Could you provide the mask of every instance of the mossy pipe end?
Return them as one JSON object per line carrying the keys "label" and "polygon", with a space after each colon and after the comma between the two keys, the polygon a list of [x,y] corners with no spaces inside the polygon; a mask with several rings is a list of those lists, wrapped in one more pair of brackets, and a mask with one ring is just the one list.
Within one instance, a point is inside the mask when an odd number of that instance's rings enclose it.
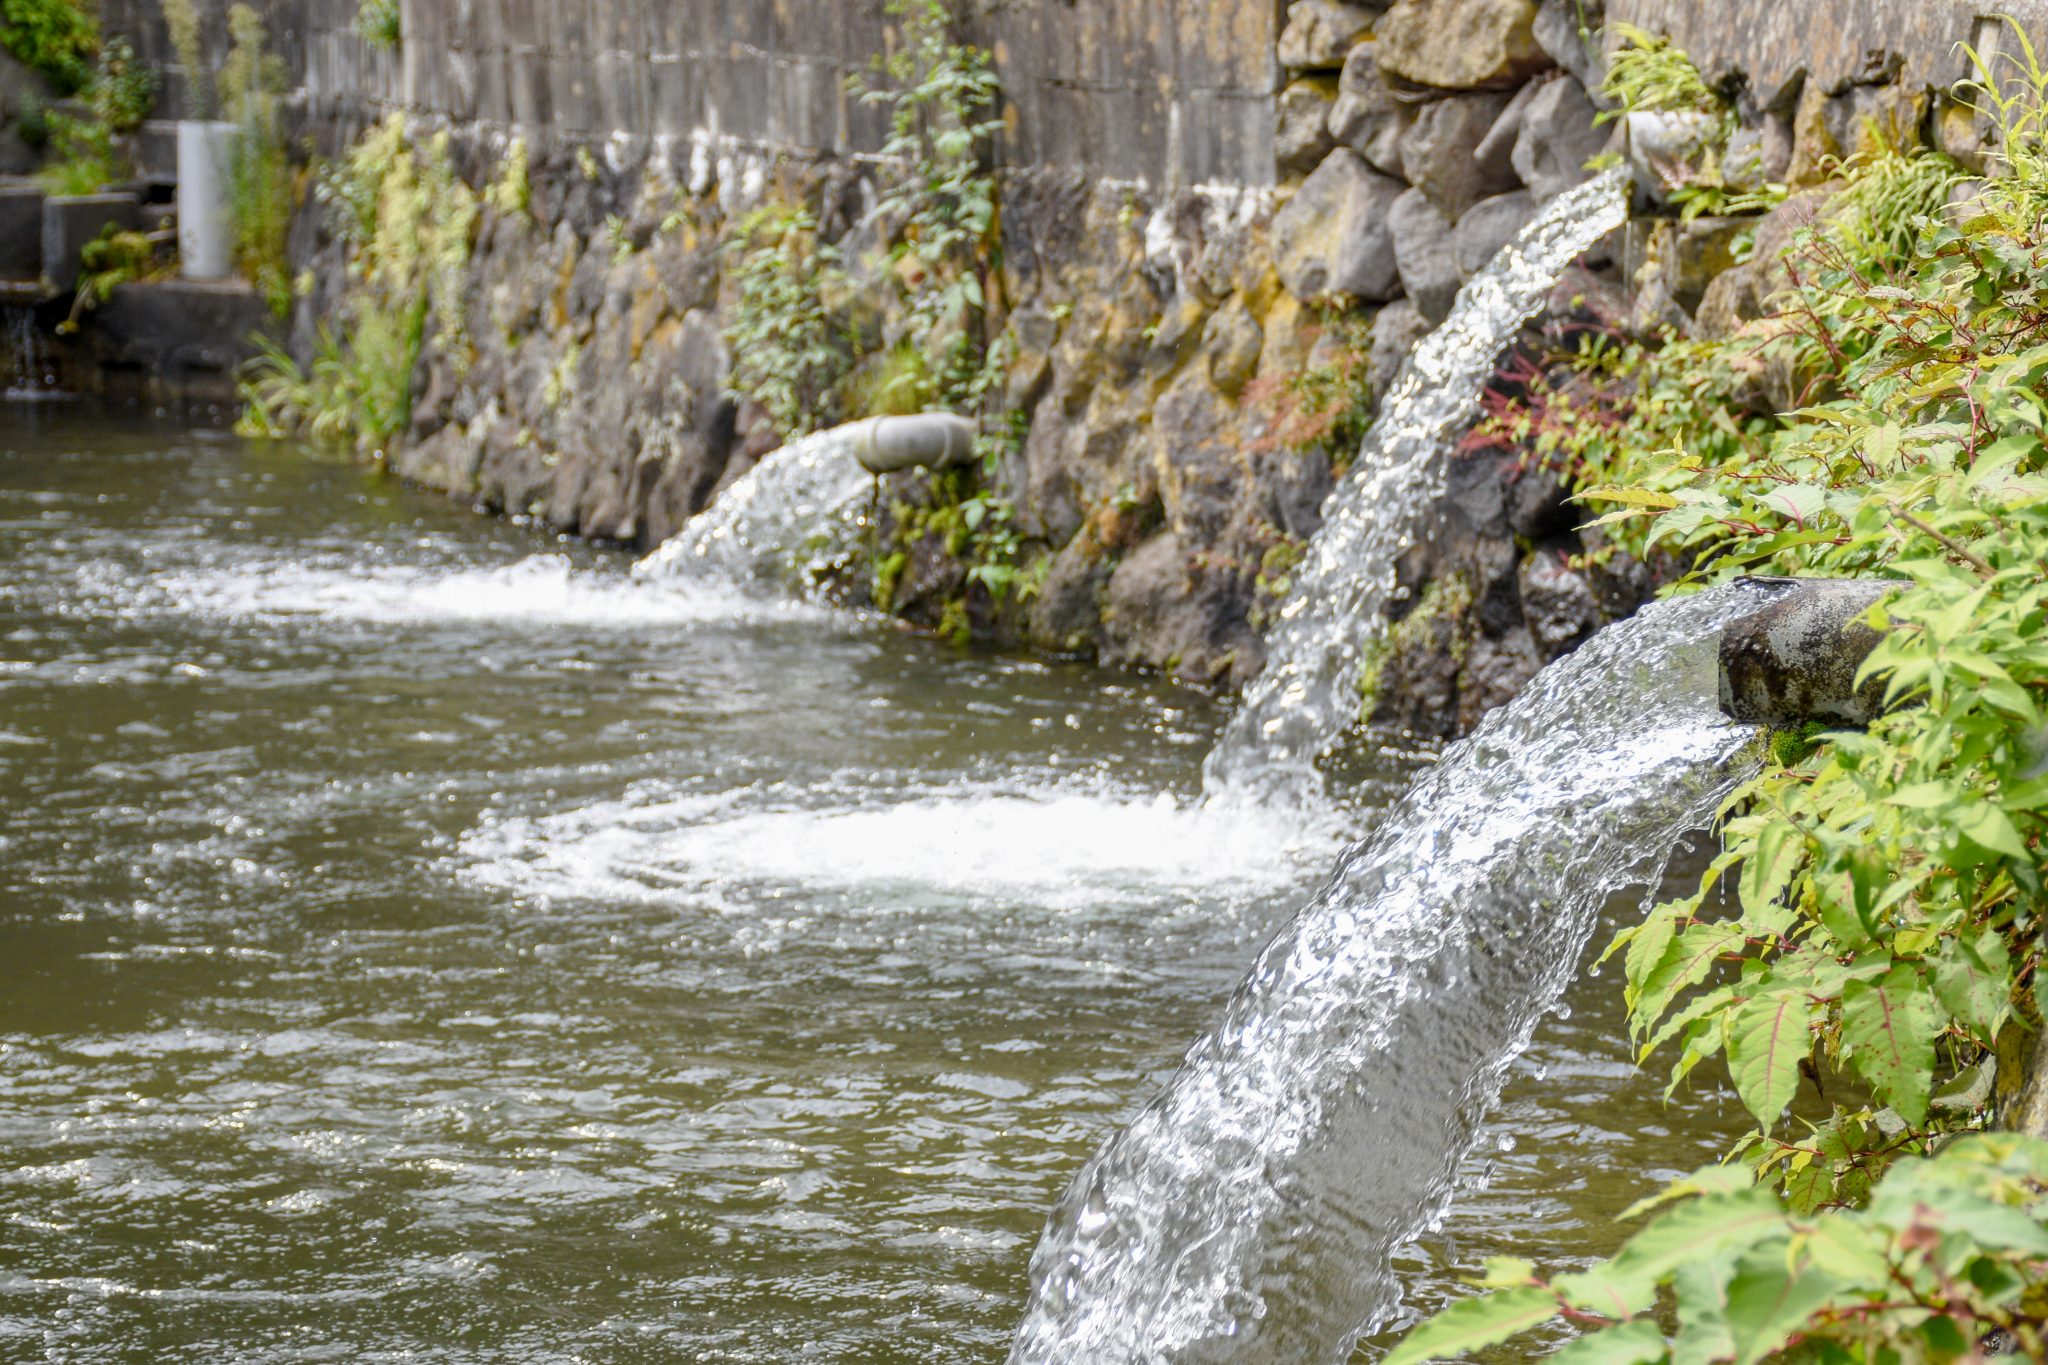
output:
{"label": "mossy pipe end", "polygon": [[1722,634],[1719,654],[1720,702],[1723,712],[1736,721],[1778,726],[1815,722],[1865,726],[1884,710],[1885,685],[1882,679],[1857,680],[1858,672],[1883,637],[1862,619],[1870,607],[1899,585],[1888,581],[1762,578],[1746,580],[1778,589],[1776,600],[1759,612],[1732,623]]}
{"label": "mossy pipe end", "polygon": [[937,469],[969,463],[980,427],[973,419],[949,413],[931,413],[911,415],[875,417],[843,427],[856,460],[871,473],[884,474],[920,466]]}

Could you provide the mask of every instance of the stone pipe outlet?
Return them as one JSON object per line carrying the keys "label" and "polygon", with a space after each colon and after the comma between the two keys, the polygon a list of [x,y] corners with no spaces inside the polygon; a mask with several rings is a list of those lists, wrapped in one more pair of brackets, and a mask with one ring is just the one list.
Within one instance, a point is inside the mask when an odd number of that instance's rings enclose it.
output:
{"label": "stone pipe outlet", "polygon": [[1899,584],[1872,580],[1752,579],[1782,591],[1770,606],[1729,626],[1722,634],[1719,654],[1720,702],[1723,712],[1735,721],[1788,726],[1814,721],[1861,726],[1872,722],[1884,709],[1885,682],[1880,678],[1857,683],[1857,673],[1882,637],[1861,619],[1870,607]]}
{"label": "stone pipe outlet", "polygon": [[936,469],[968,463],[979,428],[975,420],[946,412],[879,417],[853,423],[842,429],[858,462],[873,474],[889,473],[920,466]]}

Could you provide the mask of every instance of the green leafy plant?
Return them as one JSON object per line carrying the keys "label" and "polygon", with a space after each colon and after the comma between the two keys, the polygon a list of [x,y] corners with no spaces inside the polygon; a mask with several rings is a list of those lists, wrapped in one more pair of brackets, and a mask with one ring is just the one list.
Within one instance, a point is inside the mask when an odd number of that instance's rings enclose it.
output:
{"label": "green leafy plant", "polygon": [[[1456,1312],[1479,1341],[1563,1314],[1603,1330],[1584,1343],[1585,1360],[1755,1359],[1797,1345],[1815,1359],[1861,1362],[1974,1359],[1988,1332],[2039,1359],[2048,1274],[2041,1146],[1967,1135],[1992,1125],[2015,1090],[2042,1027],[2036,984],[2048,896],[2048,196],[2041,107],[2048,80],[2022,33],[2015,67],[1978,74],[2003,128],[2008,169],[1961,214],[1946,213],[1945,167],[1902,151],[1849,164],[1837,209],[1799,243],[1777,314],[1723,343],[1606,347],[1594,382],[1541,420],[1608,514],[1600,529],[1641,553],[1660,548],[1690,567],[1675,592],[1754,572],[1882,579],[1895,585],[1867,618],[1885,633],[1862,675],[1883,685],[1888,710],[1865,731],[1804,729],[1775,741],[1724,812],[1723,849],[1697,890],[1618,935],[1632,1031],[1644,1056],[1665,1055],[1672,1087],[1719,1058],[1756,1125],[1727,1170],[1680,1189],[1689,1200],[1603,1268],[1543,1284],[1519,1269],[1498,1278],[1505,1292]],[[1670,1345],[1643,1315],[1658,1283],[1678,1294],[1681,1333]],[[1759,397],[1771,375],[1796,381],[1804,400],[1778,412]],[[1446,1348],[1433,1326],[1415,1350]]]}
{"label": "green leafy plant", "polygon": [[420,354],[430,339],[459,359],[467,353],[465,281],[479,198],[452,169],[447,133],[415,141],[403,116],[394,114],[372,129],[320,178],[314,193],[329,213],[331,230],[347,249],[349,287],[335,327],[323,329],[310,365],[303,369],[283,350],[269,346],[245,377],[243,431],[258,435],[305,434],[324,441],[347,441],[366,454],[380,453],[411,419],[413,377]]}
{"label": "green leafy plant", "polygon": [[818,239],[816,217],[804,206],[772,201],[744,216],[723,249],[734,265],[735,302],[724,334],[734,357],[729,385],[734,394],[759,401],[784,439],[801,436],[831,423],[839,413],[839,386],[851,370],[854,357],[848,330],[826,301],[845,290],[839,252]]}
{"label": "green leafy plant", "polygon": [[117,134],[131,132],[148,118],[155,105],[159,84],[155,71],[139,60],[127,39],[117,36],[107,40],[100,49],[96,70],[90,88],[90,102],[97,119]]}
{"label": "green leafy plant", "polygon": [[285,144],[281,105],[286,76],[281,60],[267,51],[267,35],[260,15],[250,6],[238,3],[229,11],[229,27],[233,45],[220,77],[221,106],[238,123],[229,170],[230,211],[234,229],[236,262],[279,318],[288,315],[295,293],[288,261],[288,239],[296,198],[296,179]]}
{"label": "green leafy plant", "polygon": [[29,66],[45,74],[61,94],[70,94],[89,86],[94,73],[94,61],[100,46],[100,31],[95,9],[79,0],[0,0],[0,46]]}
{"label": "green leafy plant", "polygon": [[362,0],[357,12],[354,25],[356,33],[373,47],[388,51],[398,51],[403,41],[401,8],[399,0]]}
{"label": "green leafy plant", "polygon": [[160,0],[173,50],[178,56],[183,78],[183,91],[187,117],[196,120],[210,117],[214,90],[205,67],[200,18],[195,0]]}
{"label": "green leafy plant", "polygon": [[1257,377],[1246,386],[1245,401],[1270,417],[1268,429],[1253,445],[1260,450],[1322,451],[1338,466],[1348,468],[1375,416],[1376,404],[1369,380],[1371,321],[1351,315],[1338,315],[1325,322],[1328,333],[1337,343],[1324,361],[1282,375]]}
{"label": "green leafy plant", "polygon": [[[1591,1331],[1554,1354],[1561,1365],[1662,1365],[1666,1362],[1728,1361],[1748,1365],[1779,1356],[1818,1363],[1983,1361],[1993,1353],[2039,1361],[2048,1348],[2048,1144],[2006,1134],[1957,1140],[1937,1156],[1896,1166],[1858,1211],[1818,1216],[1793,1212],[1728,1168],[1707,1168],[1626,1216],[1676,1201],[1609,1261],[1589,1270],[1545,1279],[1525,1260],[1496,1259],[1482,1284],[1495,1292],[1461,1301],[1407,1337],[1384,1365],[1411,1365],[1499,1344],[1559,1320]],[[1669,1335],[1655,1309],[1661,1292],[1675,1302],[1677,1331]]]}
{"label": "green leafy plant", "polygon": [[120,230],[109,224],[100,236],[80,249],[82,272],[68,319],[56,328],[61,335],[75,332],[86,313],[110,300],[115,289],[123,284],[168,275],[175,268],[175,229],[146,232]]}
{"label": "green leafy plant", "polygon": [[37,175],[46,193],[55,196],[92,195],[128,177],[128,163],[117,145],[111,129],[99,119],[79,119],[51,109],[45,113],[50,159]]}
{"label": "green leafy plant", "polygon": [[898,279],[903,282],[909,335],[927,362],[933,401],[958,406],[984,393],[989,287],[1000,262],[997,188],[990,166],[992,143],[1003,125],[991,115],[1001,88],[988,53],[951,40],[949,13],[941,0],[890,0],[885,12],[902,21],[902,42],[893,53],[878,60],[872,77],[852,82],[863,102],[888,109],[891,132],[881,155],[898,174],[882,193],[880,208],[900,226],[892,253]]}
{"label": "green leafy plant", "polygon": [[1665,38],[1626,23],[1613,23],[1608,29],[1622,41],[1610,57],[1600,91],[1610,106],[1597,117],[1603,124],[1635,111],[1703,115],[1718,120],[1732,119],[1732,107],[1722,94],[1708,84],[1689,55]]}

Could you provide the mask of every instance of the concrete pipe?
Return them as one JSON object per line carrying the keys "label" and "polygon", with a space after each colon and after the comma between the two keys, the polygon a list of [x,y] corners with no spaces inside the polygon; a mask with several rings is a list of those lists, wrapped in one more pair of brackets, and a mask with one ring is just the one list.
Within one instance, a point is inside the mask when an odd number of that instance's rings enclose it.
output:
{"label": "concrete pipe", "polygon": [[938,469],[969,462],[979,427],[973,419],[946,412],[872,418],[843,427],[856,458],[864,468],[878,475],[920,466]]}
{"label": "concrete pipe", "polygon": [[1858,685],[1856,675],[1882,637],[1859,618],[1875,603],[1900,584],[1869,580],[1751,579],[1784,589],[1773,605],[1726,628],[1720,648],[1720,703],[1725,715],[1742,722],[1783,725],[1816,721],[1865,726],[1883,712],[1885,682],[1875,678]]}

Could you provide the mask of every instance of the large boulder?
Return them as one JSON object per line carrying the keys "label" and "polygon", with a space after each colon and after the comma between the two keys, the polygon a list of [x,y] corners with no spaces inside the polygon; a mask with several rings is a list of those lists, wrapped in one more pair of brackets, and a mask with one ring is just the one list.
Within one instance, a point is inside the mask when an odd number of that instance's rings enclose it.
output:
{"label": "large boulder", "polygon": [[1326,76],[1313,76],[1292,81],[1281,93],[1277,102],[1275,142],[1275,160],[1282,172],[1307,172],[1316,168],[1336,144],[1330,126],[1331,111],[1337,96],[1337,82]]}
{"label": "large boulder", "polygon": [[1534,202],[1528,191],[1520,190],[1483,200],[1458,220],[1454,236],[1454,249],[1457,268],[1462,275],[1469,276],[1484,268],[1504,246],[1515,239],[1536,213]]}
{"label": "large boulder", "polygon": [[1343,65],[1353,45],[1370,33],[1374,16],[1373,9],[1365,5],[1334,0],[1297,0],[1288,12],[1287,22],[1278,41],[1279,64],[1290,70],[1335,70]]}
{"label": "large boulder", "polygon": [[1513,100],[1507,93],[1476,93],[1437,100],[1423,107],[1400,143],[1405,179],[1424,192],[1447,217],[1456,219],[1478,200],[1514,189],[1520,184],[1512,165],[1512,144],[1489,136]]}
{"label": "large boulder", "polygon": [[1430,326],[1440,324],[1449,314],[1462,279],[1454,246],[1453,223],[1419,190],[1410,189],[1396,200],[1389,214],[1389,226],[1401,280],[1407,296]]}
{"label": "large boulder", "polygon": [[1537,0],[1398,0],[1377,26],[1380,65],[1387,72],[1417,84],[1460,90],[1512,87],[1553,65],[1553,60],[1536,40],[1534,26],[1539,8]]}
{"label": "large boulder", "polygon": [[1585,165],[1601,152],[1609,139],[1608,130],[1595,124],[1599,111],[1578,80],[1566,75],[1542,84],[1524,107],[1510,161],[1518,177],[1539,202],[1545,202],[1584,181],[1589,174]]}
{"label": "large boulder", "polygon": [[1603,6],[1584,0],[1543,0],[1531,30],[1536,43],[1558,65],[1589,89],[1599,85],[1604,75],[1604,54],[1601,49]]}
{"label": "large boulder", "polygon": [[1396,176],[1403,173],[1400,148],[1402,137],[1416,120],[1416,105],[1398,97],[1383,77],[1375,59],[1376,44],[1359,43],[1347,58],[1339,81],[1337,100],[1329,115],[1329,130],[1336,141],[1359,152],[1374,168]]}
{"label": "large boulder", "polygon": [[1400,295],[1400,282],[1387,220],[1393,203],[1406,189],[1401,182],[1371,169],[1356,152],[1342,148],[1331,153],[1273,219],[1272,237],[1276,266],[1284,286],[1293,296],[1304,301],[1336,296],[1364,302],[1387,302]]}

